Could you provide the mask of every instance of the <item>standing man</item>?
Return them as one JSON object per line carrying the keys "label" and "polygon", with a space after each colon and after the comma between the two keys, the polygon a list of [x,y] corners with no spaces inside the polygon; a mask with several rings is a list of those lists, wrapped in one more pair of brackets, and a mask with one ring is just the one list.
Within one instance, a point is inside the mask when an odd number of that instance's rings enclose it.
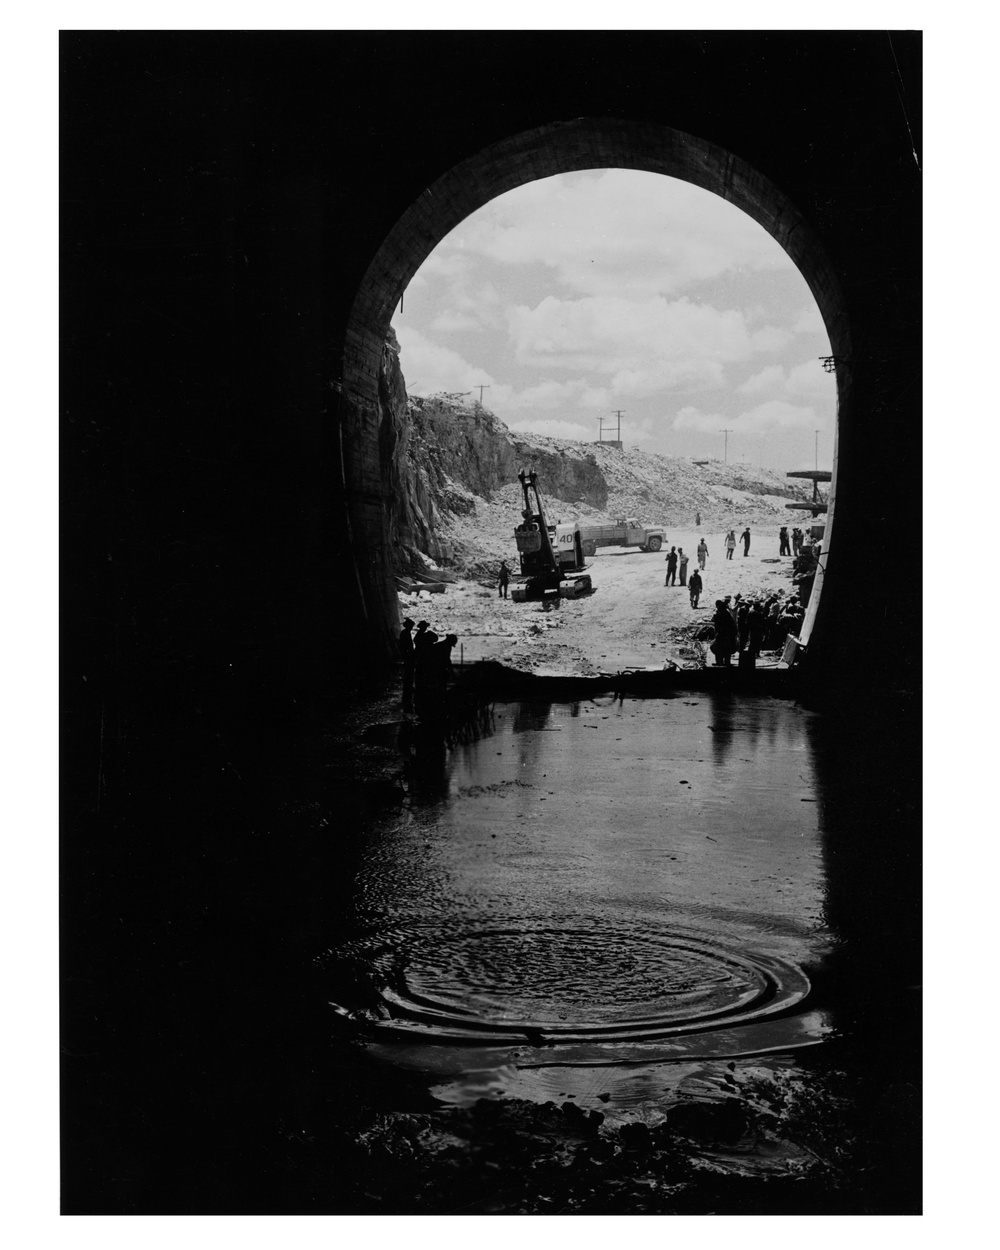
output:
{"label": "standing man", "polygon": [[779,531],[779,556],[783,556],[790,555],[788,529],[786,526],[782,526]]}
{"label": "standing man", "polygon": [[705,563],[709,553],[705,540],[702,538],[699,542],[697,549],[697,554],[699,569],[705,570]]}
{"label": "standing man", "polygon": [[710,646],[716,657],[714,666],[729,666],[732,652],[737,649],[737,636],[736,627],[731,615],[723,600],[717,600],[713,619],[716,635]]}
{"label": "standing man", "polygon": [[695,517],[696,528],[700,528],[701,522],[701,516],[700,511],[696,511],[696,519]]}
{"label": "standing man", "polygon": [[676,584],[676,577],[678,558],[676,548],[672,546],[669,553],[666,557],[667,569],[665,585],[672,585]]}
{"label": "standing man", "polygon": [[744,545],[744,557],[748,556],[751,539],[750,530],[747,526],[741,535],[741,540]]}
{"label": "standing man", "polygon": [[429,649],[437,640],[437,636],[429,628],[429,623],[425,620],[418,623],[413,637],[415,686],[419,698],[428,684]]}
{"label": "standing man", "polygon": [[763,648],[767,622],[763,614],[759,610],[757,604],[752,604],[748,614],[747,647],[753,656],[755,661]]}
{"label": "standing man", "polygon": [[406,710],[412,705],[415,659],[414,645],[412,633],[414,622],[409,618],[405,618],[398,640],[398,647],[403,666],[403,706]]}
{"label": "standing man", "polygon": [[725,539],[726,555],[727,560],[732,560],[736,544],[735,530],[730,530],[727,534]]}
{"label": "standing man", "polygon": [[741,652],[746,648],[749,631],[748,619],[750,610],[749,602],[741,600],[741,596],[737,594],[736,599],[737,603],[736,612],[738,639],[738,648]]}
{"label": "standing man", "polygon": [[684,553],[683,548],[680,548],[678,553],[679,559],[679,584],[684,587],[687,583],[687,569],[689,561],[689,557]]}
{"label": "standing man", "polygon": [[697,568],[692,574],[689,583],[689,591],[691,607],[694,609],[698,607],[699,600],[703,587],[702,578]]}
{"label": "standing man", "polygon": [[498,581],[498,592],[499,596],[505,599],[509,596],[507,592],[510,579],[510,570],[504,559],[500,566]]}

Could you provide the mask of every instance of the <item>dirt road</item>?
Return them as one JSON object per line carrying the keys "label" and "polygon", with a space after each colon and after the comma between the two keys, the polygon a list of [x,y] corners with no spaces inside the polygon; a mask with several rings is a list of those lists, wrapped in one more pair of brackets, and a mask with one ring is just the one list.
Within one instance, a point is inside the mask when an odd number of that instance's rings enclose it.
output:
{"label": "dirt road", "polygon": [[415,620],[427,619],[438,634],[454,633],[460,637],[454,660],[494,659],[529,672],[552,674],[590,674],[642,667],[661,667],[665,660],[690,664],[672,631],[695,620],[709,620],[717,597],[790,589],[792,562],[789,557],[778,559],[777,530],[753,536],[748,557],[739,543],[732,560],[725,559],[724,534],[705,534],[709,555],[703,577],[704,589],[700,607],[692,611],[687,587],[664,585],[666,573],[665,555],[673,545],[690,554],[689,574],[697,565],[695,554],[700,535],[693,530],[670,532],[665,550],[656,554],[616,548],[601,549],[588,563],[596,593],[583,599],[517,604],[472,581],[449,586],[444,595],[400,596],[401,612]]}

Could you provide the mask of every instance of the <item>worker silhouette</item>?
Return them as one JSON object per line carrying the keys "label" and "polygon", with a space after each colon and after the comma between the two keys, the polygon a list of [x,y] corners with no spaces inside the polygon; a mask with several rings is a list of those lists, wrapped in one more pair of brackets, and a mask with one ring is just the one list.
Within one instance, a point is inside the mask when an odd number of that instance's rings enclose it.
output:
{"label": "worker silhouette", "polygon": [[743,532],[740,537],[744,545],[744,551],[743,553],[744,557],[748,556],[751,540],[750,530],[748,526]]}
{"label": "worker silhouette", "polygon": [[498,592],[499,596],[506,599],[508,596],[508,587],[510,580],[510,570],[505,560],[501,562],[498,578]]}
{"label": "worker silhouette", "polygon": [[428,650],[437,640],[437,636],[431,632],[427,621],[422,621],[417,624],[413,640],[415,685],[418,691],[425,683],[427,668]]}
{"label": "worker silhouette", "polygon": [[415,693],[417,714],[424,715],[432,702],[436,702],[438,672],[436,666],[435,647],[439,640],[438,634],[428,628],[421,632],[418,624],[418,632],[415,638]]}
{"label": "worker silhouette", "polygon": [[415,661],[414,642],[412,632],[415,623],[409,618],[405,618],[398,640],[398,647],[403,666],[403,705],[406,710],[412,705]]}
{"label": "worker silhouette", "polygon": [[665,585],[675,585],[677,572],[678,558],[676,548],[672,546],[669,553],[666,557],[667,569],[665,581]]}
{"label": "worker silhouette", "polygon": [[715,666],[730,666],[730,659],[733,652],[737,650],[738,644],[737,625],[724,600],[717,600],[713,621],[716,633],[715,639],[710,643],[710,648],[716,657],[714,662]]}

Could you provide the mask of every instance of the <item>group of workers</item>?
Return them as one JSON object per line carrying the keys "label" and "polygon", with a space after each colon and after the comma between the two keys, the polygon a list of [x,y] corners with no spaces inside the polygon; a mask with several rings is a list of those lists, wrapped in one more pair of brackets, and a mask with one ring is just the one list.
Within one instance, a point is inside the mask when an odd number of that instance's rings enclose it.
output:
{"label": "group of workers", "polygon": [[[724,542],[726,554],[726,558],[731,560],[737,544],[737,539],[733,528],[726,535]],[[748,556],[751,543],[751,532],[747,526],[741,534],[739,540],[744,544],[744,549],[743,553],[744,557]]]}
{"label": "group of workers", "polygon": [[790,634],[798,637],[805,614],[797,595],[784,596],[773,593],[766,597],[762,595],[744,598],[739,594],[716,600],[712,622],[716,634],[709,647],[715,656],[714,666],[729,666],[734,652],[749,656],[752,662],[761,651],[779,649]]}
{"label": "group of workers", "polygon": [[805,535],[802,529],[796,526],[791,531],[790,537],[788,527],[782,526],[779,531],[779,556],[799,556],[806,543]]}
{"label": "group of workers", "polygon": [[398,640],[399,653],[403,664],[403,708],[411,708],[415,691],[418,697],[443,693],[448,677],[454,674],[451,651],[458,642],[458,636],[450,633],[443,638],[431,630],[427,621],[420,621],[415,628],[412,619],[405,618]]}
{"label": "group of workers", "polygon": [[[781,595],[743,597],[738,595],[717,600],[713,621],[716,631],[716,641],[711,645],[718,657],[715,664],[727,664],[733,652],[758,654],[760,650],[780,648],[789,633],[797,634],[806,610],[797,593],[783,599]],[[704,589],[703,573],[709,553],[706,541],[701,537],[697,549],[698,568],[687,578],[689,559],[682,548],[672,546],[666,557],[667,571],[664,585],[687,585],[692,608],[697,608]],[[805,550],[813,551],[802,530],[796,527],[789,533],[788,527],[782,526],[779,531],[779,554],[800,557]],[[731,559],[737,542],[734,528],[727,532],[724,542],[727,559]],[[740,536],[746,557],[749,553],[751,534],[747,526]]]}
{"label": "group of workers", "polygon": [[[745,598],[740,594],[716,600],[712,622],[716,635],[709,647],[715,656],[714,666],[728,666],[735,652],[755,658],[761,651],[780,648],[788,635],[797,635],[806,612],[797,595],[784,596],[773,593]],[[406,617],[399,635],[398,645],[403,667],[403,701],[405,709],[412,707],[415,691],[417,696],[443,693],[449,676],[454,675],[452,652],[458,641],[457,635],[449,634],[442,638],[431,629],[427,621],[414,622]],[[692,608],[697,608],[705,587],[702,576],[709,554],[705,539],[701,538],[696,549],[697,567],[688,577],[689,557],[681,547],[672,546],[665,558],[667,566],[665,586],[680,585],[688,588]],[[807,544],[802,529],[782,526],[779,531],[779,555],[800,556]],[[500,596],[506,598],[511,572],[504,560],[500,568],[497,588]],[[725,537],[726,558],[731,560],[737,541],[732,528]],[[744,545],[744,556],[749,554],[751,531],[747,526],[739,537]]]}
{"label": "group of workers", "polygon": [[688,580],[688,571],[689,558],[682,548],[672,547],[665,558],[667,566],[665,585],[669,586],[677,584],[688,587],[692,608],[697,607],[703,588],[703,580],[700,574],[705,568],[705,564],[709,554],[706,542],[702,537],[697,548],[698,569],[694,570]]}

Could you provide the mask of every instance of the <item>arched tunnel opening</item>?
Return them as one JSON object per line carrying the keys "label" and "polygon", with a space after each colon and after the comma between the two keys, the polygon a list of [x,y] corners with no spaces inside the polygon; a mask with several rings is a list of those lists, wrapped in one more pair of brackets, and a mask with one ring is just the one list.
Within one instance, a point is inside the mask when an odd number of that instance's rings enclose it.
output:
{"label": "arched tunnel opening", "polygon": [[[369,636],[376,657],[393,657],[399,618],[389,533],[394,502],[392,476],[385,451],[395,440],[387,428],[393,419],[380,403],[379,380],[390,322],[410,280],[443,237],[482,205],[524,183],[565,173],[614,167],[662,174],[690,182],[726,199],[763,226],[787,253],[805,277],[827,328],[833,362],[851,358],[851,330],[841,286],[819,240],[785,195],[757,171],[716,145],[665,126],[618,119],[583,118],[507,138],[450,170],[427,189],[399,219],[370,264],[351,308],[340,374],[340,456],[346,516],[352,532],[366,537],[353,545],[355,581],[366,619],[374,624]],[[821,558],[799,639],[798,663],[817,673],[833,662],[831,646],[824,657],[823,579],[837,553],[833,533],[837,478],[836,442]],[[838,371],[838,413],[851,405]]]}

